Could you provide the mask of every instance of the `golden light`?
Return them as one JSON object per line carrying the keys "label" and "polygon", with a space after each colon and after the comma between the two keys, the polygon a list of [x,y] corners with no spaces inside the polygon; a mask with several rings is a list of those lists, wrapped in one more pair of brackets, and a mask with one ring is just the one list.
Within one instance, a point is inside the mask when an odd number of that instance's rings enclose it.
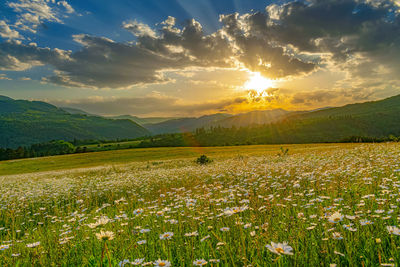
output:
{"label": "golden light", "polygon": [[244,84],[244,89],[249,90],[254,90],[259,93],[262,93],[267,89],[275,86],[275,84],[273,80],[264,77],[258,72],[253,72],[252,71],[251,76],[248,81]]}

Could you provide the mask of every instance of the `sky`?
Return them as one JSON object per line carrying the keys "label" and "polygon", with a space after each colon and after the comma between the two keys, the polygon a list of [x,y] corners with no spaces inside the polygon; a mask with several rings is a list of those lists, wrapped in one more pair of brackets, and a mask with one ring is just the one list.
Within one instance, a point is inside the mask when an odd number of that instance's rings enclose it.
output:
{"label": "sky", "polygon": [[281,108],[288,110],[306,110],[380,99],[400,94],[400,0],[313,0],[307,1],[213,0],[84,0],[6,0],[0,2],[0,94],[17,99],[42,100],[58,106],[78,108],[98,115],[177,116],[198,116],[221,112],[234,114],[248,111]]}

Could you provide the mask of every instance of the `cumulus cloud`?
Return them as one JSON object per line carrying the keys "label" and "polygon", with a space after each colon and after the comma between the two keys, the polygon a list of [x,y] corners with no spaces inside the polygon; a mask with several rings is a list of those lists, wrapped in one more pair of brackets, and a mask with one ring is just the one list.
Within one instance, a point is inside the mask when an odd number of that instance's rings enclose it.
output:
{"label": "cumulus cloud", "polygon": [[23,38],[19,33],[19,32],[13,29],[11,29],[9,25],[4,20],[0,20],[0,37],[4,38],[5,39],[23,39]]}
{"label": "cumulus cloud", "polygon": [[[65,86],[99,88],[125,88],[139,84],[163,83],[174,81],[164,75],[165,71],[180,70],[190,67],[223,67],[232,66],[227,57],[230,51],[225,48],[229,45],[219,34],[204,35],[201,24],[192,19],[179,33],[170,28],[164,28],[162,36],[157,37],[147,31],[136,30],[138,37],[138,43],[119,43],[104,37],[97,37],[83,34],[74,36],[74,40],[82,45],[82,49],[74,53],[58,49],[40,48],[36,46],[12,42],[0,44],[0,68],[13,70],[22,69],[41,64],[49,64],[55,68],[54,76],[42,78],[44,82],[49,82]],[[54,58],[50,57],[54,53]]]}
{"label": "cumulus cloud", "polygon": [[36,33],[38,26],[45,22],[52,22],[63,23],[63,19],[69,15],[66,14],[72,14],[76,12],[69,3],[65,1],[60,1],[32,0],[20,0],[18,1],[13,1],[7,2],[7,6],[11,8],[17,15],[17,19],[13,26],[23,31],[29,31],[33,33]]}
{"label": "cumulus cloud", "polygon": [[62,65],[62,63],[69,61],[69,54],[70,52],[58,49],[42,48],[38,47],[34,45],[25,45],[20,42],[6,42],[0,43],[0,70],[9,70],[20,71],[28,69],[33,66],[37,66],[45,64],[49,64],[55,66]]}
{"label": "cumulus cloud", "polygon": [[57,3],[57,4],[64,7],[65,8],[65,12],[71,14],[75,12],[75,11],[69,3],[65,1],[60,1],[58,2]]}
{"label": "cumulus cloud", "polygon": [[279,23],[273,24],[270,28],[272,34],[279,43],[292,45],[300,51],[312,53],[322,53],[329,56],[324,58],[325,62],[329,61],[350,74],[352,78],[363,77],[384,78],[379,70],[386,69],[385,78],[398,76],[400,69],[400,17],[397,11],[399,7],[388,1],[358,1],[352,0],[330,1],[314,0],[309,4],[298,2],[294,2],[284,5],[279,16]]}
{"label": "cumulus cloud", "polygon": [[[79,108],[83,109],[88,112],[96,114],[105,115],[131,114],[140,115],[163,115],[167,114],[177,116],[184,116],[196,114],[201,114],[209,112],[218,112],[228,110],[232,106],[246,102],[247,98],[237,98],[197,103],[187,103],[178,98],[166,96],[155,93],[148,96],[142,97],[114,98],[94,97],[85,99],[71,100],[61,100],[51,101],[52,104],[59,106],[65,106]],[[155,112],[154,107],[158,107]]]}
{"label": "cumulus cloud", "polygon": [[129,31],[136,36],[149,36],[154,38],[156,37],[156,33],[149,25],[142,23],[139,22],[135,20],[132,21],[123,23],[123,28]]}
{"label": "cumulus cloud", "polygon": [[316,68],[316,64],[312,62],[302,59],[298,56],[287,53],[286,48],[286,44],[277,44],[273,36],[270,35],[268,23],[271,21],[266,13],[257,12],[252,14],[246,14],[240,17],[238,13],[227,15],[221,15],[220,20],[224,25],[223,31],[231,38],[237,49],[238,59],[244,66],[252,71],[256,71],[261,73],[265,76],[272,78],[279,78],[304,74],[310,72]]}

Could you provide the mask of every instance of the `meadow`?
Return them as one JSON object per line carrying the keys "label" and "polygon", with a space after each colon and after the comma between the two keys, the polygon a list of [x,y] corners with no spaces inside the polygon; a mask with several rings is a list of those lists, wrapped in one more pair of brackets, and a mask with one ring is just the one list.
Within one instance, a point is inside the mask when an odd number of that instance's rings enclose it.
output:
{"label": "meadow", "polygon": [[[288,145],[288,154],[282,153],[281,146],[252,146],[238,147],[134,149],[0,162],[0,266],[221,266],[395,266],[400,262],[399,195],[400,181],[400,145],[396,143],[376,144],[336,144]],[[214,161],[204,165],[195,164],[195,158],[204,153]]]}
{"label": "meadow", "polygon": [[[280,151],[281,145],[254,145],[252,146],[233,146],[211,147],[169,147],[136,149],[127,149],[86,153],[71,154],[53,157],[49,157],[22,159],[4,161],[0,161],[0,175],[6,175],[27,173],[84,168],[102,166],[116,166],[132,162],[147,162],[156,160],[179,159],[194,159],[203,153],[213,157],[220,158],[226,158],[241,155],[255,155],[276,154]],[[311,144],[307,145],[284,145],[285,149],[290,149],[291,153],[297,153],[305,151],[316,150],[320,151],[334,147],[338,147],[338,144]],[[351,146],[351,144],[342,144],[346,146]]]}

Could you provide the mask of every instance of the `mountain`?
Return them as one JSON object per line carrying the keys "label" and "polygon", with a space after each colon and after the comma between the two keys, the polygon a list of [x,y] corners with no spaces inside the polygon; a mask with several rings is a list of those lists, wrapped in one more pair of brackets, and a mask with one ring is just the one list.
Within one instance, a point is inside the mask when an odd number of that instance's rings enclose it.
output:
{"label": "mountain", "polygon": [[39,101],[15,100],[4,96],[0,96],[0,147],[8,147],[12,148],[53,140],[94,139],[115,139],[134,138],[151,134],[148,130],[130,120],[118,120],[106,119],[101,117],[78,114],[71,114],[57,107],[47,103]]}
{"label": "mountain", "polygon": [[354,104],[350,104],[345,106],[325,109],[304,113],[288,115],[283,121],[271,125],[265,129],[271,135],[275,135],[277,139],[283,142],[327,142],[336,141],[353,136],[381,137],[391,135],[400,136],[400,95],[380,100]]}
{"label": "mountain", "polygon": [[78,114],[92,116],[97,116],[99,115],[92,114],[87,112],[80,109],[67,107],[61,107],[59,108],[71,114]]}
{"label": "mountain", "polygon": [[12,98],[5,96],[0,95],[0,101],[4,101],[13,100]]}
{"label": "mountain", "polygon": [[172,133],[189,132],[199,128],[204,128],[217,127],[217,126],[229,128],[233,126],[238,127],[245,127],[255,125],[260,125],[273,123],[282,120],[287,116],[291,114],[305,113],[310,111],[293,112],[295,111],[288,111],[281,109],[274,109],[272,110],[260,110],[234,115],[221,113],[199,117],[181,118],[168,120],[158,123],[147,123],[141,124],[138,120],[137,122],[142,125],[154,134]]}
{"label": "mountain", "polygon": [[148,124],[142,125],[147,129],[154,134],[171,133],[188,132],[192,131],[198,128],[209,126],[221,120],[233,116],[229,114],[220,113],[211,115],[207,115],[196,118],[195,117],[174,119],[166,121],[160,123]]}
{"label": "mountain", "polygon": [[[167,135],[145,140],[139,145],[143,147],[166,146],[178,145],[176,146],[189,146],[194,144],[203,146],[267,144],[314,143],[367,140],[395,140],[400,137],[400,94],[383,100],[352,104],[340,107],[322,109],[311,111],[291,112],[284,115],[277,121],[266,124],[253,124],[248,127],[211,127],[196,130],[189,135]],[[240,120],[232,116],[233,120]],[[247,114],[243,114],[240,116],[247,116]]]}
{"label": "mountain", "polygon": [[272,110],[266,110],[254,111],[225,118],[215,122],[213,126],[230,127],[234,126],[237,127],[241,127],[253,125],[258,124],[267,124],[281,120],[285,116],[292,112],[281,109],[274,109]]}
{"label": "mountain", "polygon": [[400,136],[400,95],[381,100],[347,105],[340,107],[330,108],[307,112],[303,112],[289,113],[280,120],[270,124],[244,128],[233,131],[223,131],[220,133],[215,132],[200,138],[199,143],[210,145],[206,140],[223,140],[227,143],[242,143],[256,144],[279,143],[303,143],[326,142],[338,142],[353,136],[360,136],[378,138],[386,137],[390,135]]}
{"label": "mountain", "polygon": [[150,124],[154,124],[163,122],[169,120],[178,119],[175,117],[146,117],[144,118],[135,116],[127,115],[121,115],[117,116],[112,116],[107,118],[118,119],[127,119],[131,120],[140,125]]}

